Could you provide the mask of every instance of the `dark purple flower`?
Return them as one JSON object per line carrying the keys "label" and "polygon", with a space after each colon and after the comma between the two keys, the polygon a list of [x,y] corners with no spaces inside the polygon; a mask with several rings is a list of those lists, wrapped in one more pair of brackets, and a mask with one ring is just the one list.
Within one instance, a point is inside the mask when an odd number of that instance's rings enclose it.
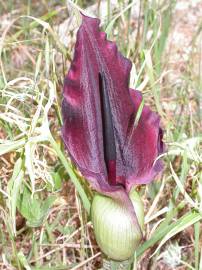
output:
{"label": "dark purple flower", "polygon": [[163,152],[162,131],[159,125],[160,120],[158,115],[150,110],[148,106],[144,106],[137,126],[134,125],[138,109],[142,99],[141,93],[135,90],[129,89],[129,76],[131,68],[131,62],[119,53],[115,43],[107,40],[105,32],[100,32],[99,27],[99,20],[82,15],[82,23],[77,34],[77,39],[74,56],[70,69],[64,81],[64,87],[62,109],[64,124],[62,130],[63,139],[69,154],[72,160],[77,166],[83,175],[91,184],[94,189],[101,193],[116,198],[127,199],[127,194],[133,185],[142,184],[146,184],[152,181],[157,174],[162,170],[162,164],[160,160],[154,162],[158,156]]}

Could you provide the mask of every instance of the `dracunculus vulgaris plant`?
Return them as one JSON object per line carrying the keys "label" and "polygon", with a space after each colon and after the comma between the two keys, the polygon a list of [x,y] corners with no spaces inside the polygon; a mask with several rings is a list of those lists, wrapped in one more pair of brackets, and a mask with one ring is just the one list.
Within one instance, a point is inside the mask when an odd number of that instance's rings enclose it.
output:
{"label": "dracunculus vulgaris plant", "polygon": [[67,150],[71,159],[96,192],[91,207],[91,216],[97,242],[104,254],[113,260],[123,261],[129,259],[134,253],[142,239],[144,227],[144,208],[140,197],[135,189],[137,185],[150,183],[162,169],[162,162],[156,157],[163,152],[162,131],[159,125],[160,120],[158,115],[150,110],[149,106],[143,106],[138,122],[137,117],[142,100],[140,92],[129,88],[129,78],[131,67],[131,62],[120,54],[115,43],[106,39],[106,34],[99,29],[99,20],[82,15],[82,22],[77,34],[74,57],[64,83],[62,110],[64,122],[62,129],[62,136]]}

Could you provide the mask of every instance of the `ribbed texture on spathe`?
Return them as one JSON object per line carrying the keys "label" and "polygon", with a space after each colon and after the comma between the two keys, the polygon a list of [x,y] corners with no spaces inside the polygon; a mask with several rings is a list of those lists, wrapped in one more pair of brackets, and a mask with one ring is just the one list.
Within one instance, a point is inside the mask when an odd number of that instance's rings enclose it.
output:
{"label": "ribbed texture on spathe", "polygon": [[134,253],[141,239],[141,235],[139,231],[139,227],[135,224],[133,218],[128,210],[126,206],[117,203],[111,198],[100,195],[96,195],[93,201],[92,206],[92,220],[96,238],[97,242],[104,254],[105,254],[110,258],[114,260],[123,261],[129,259]]}

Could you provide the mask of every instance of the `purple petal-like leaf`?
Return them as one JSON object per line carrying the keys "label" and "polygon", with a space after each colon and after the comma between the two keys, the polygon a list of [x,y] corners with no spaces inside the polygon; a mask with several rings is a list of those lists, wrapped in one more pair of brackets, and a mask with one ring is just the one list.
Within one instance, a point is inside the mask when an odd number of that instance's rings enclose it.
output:
{"label": "purple petal-like leaf", "polygon": [[62,110],[64,120],[64,124],[62,130],[62,136],[70,156],[81,172],[96,190],[110,196],[125,199],[125,187],[127,191],[135,184],[148,183],[162,168],[160,161],[154,162],[158,155],[163,151],[162,136],[162,132],[159,126],[159,117],[145,105],[137,126],[134,126],[135,117],[141,102],[141,97],[138,92],[133,90],[129,91],[128,84],[131,67],[131,63],[118,52],[115,43],[106,40],[106,34],[99,31],[99,20],[87,17],[83,15],[82,23],[78,31],[74,57],[69,71],[65,79],[64,86]]}
{"label": "purple petal-like leaf", "polygon": [[[83,16],[83,20],[77,35],[74,58],[67,76],[64,83],[64,95],[63,106],[64,125],[62,131],[63,138],[68,151],[72,159],[76,164],[84,176],[89,179],[95,188],[99,186],[109,186],[108,183],[115,183],[116,179],[114,166],[119,168],[123,165],[122,156],[122,151],[125,141],[128,126],[128,122],[134,110],[128,87],[129,74],[131,67],[131,63],[118,52],[115,44],[106,40],[106,34],[99,31],[99,20]],[[103,123],[102,104],[102,96],[106,96],[110,105],[110,111],[113,124],[113,132],[116,155],[113,160],[114,153],[112,153],[112,160],[105,160],[105,152],[114,152],[114,148],[110,149],[111,145],[105,146],[104,136],[107,124]],[[103,88],[104,95],[100,93]],[[113,178],[109,180],[108,175]]]}
{"label": "purple petal-like leaf", "polygon": [[[139,184],[146,184],[152,181],[157,174],[163,169],[163,165],[161,160],[156,160],[159,155],[163,153],[164,149],[164,145],[162,141],[163,133],[160,127],[160,117],[156,113],[152,112],[148,106],[144,106],[137,126],[129,128],[131,131],[127,138],[123,156],[126,163],[126,173],[124,181],[127,191],[134,185]],[[140,92],[135,90],[130,89],[130,93],[134,104],[135,116],[142,101],[142,96]]]}

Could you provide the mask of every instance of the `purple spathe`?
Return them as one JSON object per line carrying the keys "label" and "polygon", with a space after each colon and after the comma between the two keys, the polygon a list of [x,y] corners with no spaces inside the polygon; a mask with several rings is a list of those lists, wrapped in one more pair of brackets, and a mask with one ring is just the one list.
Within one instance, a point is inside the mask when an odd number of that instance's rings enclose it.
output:
{"label": "purple spathe", "polygon": [[82,23],[77,34],[74,57],[69,71],[65,79],[63,95],[62,111],[64,122],[62,129],[62,135],[65,145],[72,160],[86,179],[91,183],[91,186],[99,192],[112,197],[126,196],[129,191],[134,185],[141,184],[146,184],[152,181],[157,174],[162,170],[162,162],[159,160],[155,161],[159,154],[163,153],[162,133],[159,116],[150,110],[148,106],[144,106],[137,126],[134,126],[135,118],[142,99],[141,93],[135,90],[129,89],[129,78],[131,67],[131,62],[119,53],[116,46],[113,42],[106,40],[106,34],[99,29],[99,20],[87,17],[82,14]]}

